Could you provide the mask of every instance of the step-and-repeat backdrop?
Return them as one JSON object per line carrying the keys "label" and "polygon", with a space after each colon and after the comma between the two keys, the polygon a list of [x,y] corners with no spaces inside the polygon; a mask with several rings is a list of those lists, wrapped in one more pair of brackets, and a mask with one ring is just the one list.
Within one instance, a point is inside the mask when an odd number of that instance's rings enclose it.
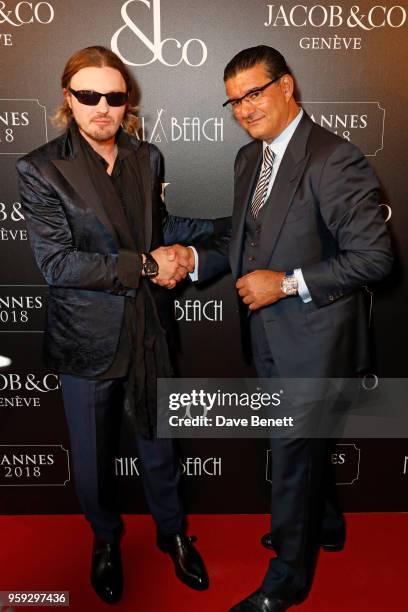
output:
{"label": "step-and-repeat backdrop", "polygon": [[[233,163],[237,151],[248,139],[222,104],[225,98],[222,76],[224,66],[238,50],[267,43],[283,52],[297,79],[300,100],[314,121],[359,146],[377,172],[382,185],[382,211],[391,228],[397,261],[393,275],[373,292],[373,341],[378,361],[367,384],[375,384],[375,376],[407,377],[406,349],[408,345],[406,315],[408,280],[404,272],[408,250],[406,139],[408,8],[404,0],[290,1],[272,4],[261,0],[89,0],[85,3],[74,0],[0,1],[0,54],[1,70],[0,113],[0,355],[11,359],[11,365],[0,369],[0,513],[61,513],[79,511],[74,491],[68,437],[56,374],[46,371],[40,360],[47,289],[31,254],[17,188],[15,165],[18,157],[58,135],[48,119],[62,99],[58,81],[66,61],[74,51],[96,43],[111,48],[128,65],[140,87],[140,113],[143,138],[159,146],[166,161],[166,205],[173,214],[214,218],[232,213]],[[181,440],[180,445],[188,507],[191,512],[268,512],[270,490],[270,456],[266,440]],[[239,377],[255,375],[242,357],[236,295],[229,275],[201,289],[187,284],[175,294],[175,312],[180,338],[180,374],[184,377]],[[347,511],[408,510],[408,441],[400,439],[387,440],[347,439],[338,442],[326,459],[334,466],[340,496]],[[124,427],[121,454],[115,461],[124,511],[146,512],[130,428]]]}

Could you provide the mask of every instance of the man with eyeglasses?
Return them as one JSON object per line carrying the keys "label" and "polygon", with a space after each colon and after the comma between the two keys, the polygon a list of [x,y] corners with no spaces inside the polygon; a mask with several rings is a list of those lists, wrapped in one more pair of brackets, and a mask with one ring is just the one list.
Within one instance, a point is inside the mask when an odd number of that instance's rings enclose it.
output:
{"label": "man with eyeglasses", "polygon": [[55,118],[67,129],[63,135],[23,157],[17,163],[22,201],[30,239],[37,263],[49,286],[48,312],[44,351],[46,366],[59,373],[70,436],[76,487],[81,506],[94,532],[91,581],[96,593],[107,603],[116,603],[122,597],[123,579],[120,545],[123,523],[114,502],[114,458],[118,455],[122,416],[126,407],[127,422],[134,423],[140,470],[148,504],[157,526],[157,546],[170,555],[178,578],[193,589],[202,590],[208,588],[208,577],[203,561],[186,533],[186,522],[179,492],[180,466],[172,440],[157,439],[155,435],[156,403],[156,378],[172,376],[167,337],[174,317],[171,297],[165,289],[173,287],[193,269],[194,251],[179,244],[168,247],[162,245],[180,242],[190,244],[214,232],[214,222],[169,216],[161,199],[162,163],[158,149],[136,138],[137,119],[131,104],[134,92],[134,84],[128,70],[117,56],[107,49],[96,46],[78,51],[67,61],[62,78],[64,101]]}
{"label": "man with eyeglasses", "polygon": [[[254,140],[240,149],[235,162],[235,189],[231,239],[220,238],[217,246],[199,246],[198,280],[205,280],[224,269],[229,261],[250,333],[254,363],[260,378],[319,379],[351,377],[368,366],[367,320],[362,287],[380,280],[391,270],[392,258],[389,236],[379,208],[379,184],[367,161],[355,146],[313,123],[294,98],[294,80],[283,56],[270,46],[258,46],[241,51],[225,67],[224,78],[228,99],[223,106],[230,106],[236,120]],[[327,470],[327,440],[316,438],[275,438],[271,439],[272,463],[272,496],[271,501],[272,533],[263,537],[264,546],[275,549],[276,557],[271,560],[261,587],[234,607],[231,612],[280,612],[305,599],[310,589],[319,545],[327,551],[342,550],[345,536],[344,519],[330,499],[326,487],[330,486]]]}

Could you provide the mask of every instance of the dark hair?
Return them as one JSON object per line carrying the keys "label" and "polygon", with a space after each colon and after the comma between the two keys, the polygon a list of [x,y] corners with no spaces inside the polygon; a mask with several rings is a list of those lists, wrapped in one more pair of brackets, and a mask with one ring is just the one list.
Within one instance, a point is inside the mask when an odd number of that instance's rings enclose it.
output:
{"label": "dark hair", "polygon": [[[110,67],[119,71],[124,79],[130,100],[134,87],[134,82],[127,68],[120,58],[110,50],[102,46],[91,46],[80,50],[73,54],[66,63],[61,79],[61,85],[64,90],[69,87],[72,77],[83,68],[92,67]],[[122,125],[124,130],[130,133],[135,133],[138,126],[138,120],[136,114],[137,108],[128,104]],[[53,118],[53,122],[58,126],[65,127],[69,124],[72,114],[65,99],[63,104],[58,108]]]}
{"label": "dark hair", "polygon": [[268,74],[272,80],[279,75],[292,74],[286,63],[286,61],[282,54],[274,48],[264,45],[244,49],[234,56],[224,69],[224,81],[234,77],[240,72],[251,68],[260,63],[264,63]]}

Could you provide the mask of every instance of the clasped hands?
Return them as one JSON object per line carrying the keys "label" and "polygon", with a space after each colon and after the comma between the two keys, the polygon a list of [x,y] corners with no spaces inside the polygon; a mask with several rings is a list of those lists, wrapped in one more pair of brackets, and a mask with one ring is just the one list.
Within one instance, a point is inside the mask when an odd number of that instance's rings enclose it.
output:
{"label": "clasped hands", "polygon": [[251,272],[239,278],[235,285],[242,300],[249,308],[252,311],[274,303],[279,300],[288,296],[281,290],[281,283],[286,273],[263,269]]}
{"label": "clasped hands", "polygon": [[157,262],[159,266],[159,274],[155,277],[151,279],[152,282],[168,289],[174,288],[178,282],[186,278],[187,274],[194,271],[195,265],[195,259],[193,250],[189,247],[185,247],[179,244],[175,244],[167,247],[161,246],[150,253]]}

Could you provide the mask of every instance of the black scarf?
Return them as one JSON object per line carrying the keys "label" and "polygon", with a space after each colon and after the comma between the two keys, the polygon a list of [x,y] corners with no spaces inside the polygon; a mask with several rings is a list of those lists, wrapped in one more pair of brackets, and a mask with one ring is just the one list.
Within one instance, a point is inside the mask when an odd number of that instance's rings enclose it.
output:
{"label": "black scarf", "polygon": [[[160,321],[150,281],[142,277],[135,298],[125,297],[125,326],[124,330],[130,353],[130,362],[126,385],[126,401],[125,410],[135,423],[137,430],[149,437],[154,437],[157,423],[157,377],[173,377],[166,333]],[[140,168],[136,153],[127,135],[120,130],[117,137],[118,155],[111,178],[106,171],[107,164],[80,135],[77,125],[73,121],[70,130],[75,155],[80,156],[109,219],[115,228],[120,248],[124,248],[141,253],[144,249],[144,223],[145,215]]]}

